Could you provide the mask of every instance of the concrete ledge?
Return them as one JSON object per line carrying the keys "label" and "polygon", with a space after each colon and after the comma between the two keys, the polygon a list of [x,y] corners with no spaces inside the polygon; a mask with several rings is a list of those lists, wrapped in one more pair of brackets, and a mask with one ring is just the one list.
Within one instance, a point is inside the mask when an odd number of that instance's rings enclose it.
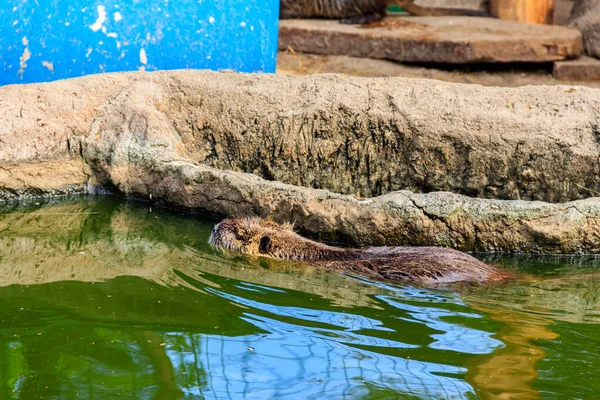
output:
{"label": "concrete ledge", "polygon": [[599,152],[600,90],[573,86],[544,86],[513,88],[484,87],[418,79],[388,78],[354,78],[330,75],[304,77],[243,75],[187,71],[98,75],[46,84],[0,87],[0,164],[11,164],[84,159],[89,133],[99,138],[108,134],[116,140],[124,132],[169,137],[180,142],[177,152],[192,162],[217,168],[253,173],[270,180],[368,197],[404,189],[416,192],[449,191],[475,197],[563,202],[592,196],[600,192],[600,166],[597,161]]}
{"label": "concrete ledge", "polygon": [[503,251],[537,253],[600,253],[600,197],[560,204],[536,202],[476,199],[445,192],[423,194],[401,191],[370,199],[360,200],[350,196],[263,180],[254,175],[218,170],[181,161],[154,164],[151,168],[133,168],[119,169],[106,166],[112,181],[128,196],[152,198],[160,204],[222,216],[248,216],[257,215],[271,218],[280,222],[292,222],[304,233],[320,239],[345,242],[360,246],[375,245],[435,245],[455,248],[465,251]]}

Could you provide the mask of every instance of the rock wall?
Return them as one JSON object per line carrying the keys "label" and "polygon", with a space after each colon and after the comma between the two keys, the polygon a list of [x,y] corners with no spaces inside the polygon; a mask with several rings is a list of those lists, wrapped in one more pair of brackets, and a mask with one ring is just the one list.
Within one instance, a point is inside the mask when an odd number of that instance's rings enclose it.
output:
{"label": "rock wall", "polygon": [[568,24],[580,30],[583,36],[583,51],[591,57],[600,58],[600,0],[576,0]]}
{"label": "rock wall", "polygon": [[[498,250],[560,253],[599,252],[600,198],[557,204],[537,202],[491,200],[461,196],[557,201],[584,199],[600,190],[598,155],[600,91],[581,87],[557,87],[491,88],[409,79],[369,79],[338,76],[284,77],[186,71],[100,75],[48,84],[0,87],[0,140],[0,172],[8,176],[0,182],[0,192],[5,199],[53,192],[49,190],[88,191],[100,187],[166,204],[218,215],[256,215],[294,222],[305,233],[331,240],[342,240],[357,244],[433,244],[478,251]],[[37,169],[36,179],[22,173],[22,168]],[[71,167],[57,170],[46,168],[51,163]],[[444,190],[457,193],[413,194]]]}

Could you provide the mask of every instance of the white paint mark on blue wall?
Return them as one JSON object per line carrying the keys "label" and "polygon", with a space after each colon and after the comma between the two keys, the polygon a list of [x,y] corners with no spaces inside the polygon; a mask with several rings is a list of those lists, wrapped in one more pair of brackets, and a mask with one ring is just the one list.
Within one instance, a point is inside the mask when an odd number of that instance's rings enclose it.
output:
{"label": "white paint mark on blue wall", "polygon": [[106,20],[106,10],[104,6],[100,4],[97,8],[98,15],[98,19],[91,25],[89,27],[92,31],[96,32],[100,30],[103,26],[103,25]]}
{"label": "white paint mark on blue wall", "polygon": [[145,71],[145,67],[148,61],[146,52],[144,48],[142,48],[139,53],[139,59],[141,64],[144,64],[138,69],[141,71]]}
{"label": "white paint mark on blue wall", "polygon": [[143,64],[147,64],[147,56],[146,52],[144,48],[142,48],[139,53],[140,62]]}
{"label": "white paint mark on blue wall", "polygon": [[43,61],[42,64],[45,67],[51,72],[55,71],[54,70],[54,67],[52,63],[52,62],[47,61]]}
{"label": "white paint mark on blue wall", "polygon": [[20,58],[20,68],[18,72],[21,76],[24,74],[25,70],[27,67],[27,61],[31,58],[31,54],[28,47],[29,42],[26,36],[22,38],[22,43],[25,47],[25,48]]}

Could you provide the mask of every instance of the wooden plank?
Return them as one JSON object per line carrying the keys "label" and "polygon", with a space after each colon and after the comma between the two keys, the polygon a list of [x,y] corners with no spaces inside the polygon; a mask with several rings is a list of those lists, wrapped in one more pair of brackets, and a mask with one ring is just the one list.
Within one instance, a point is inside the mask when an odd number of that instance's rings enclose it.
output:
{"label": "wooden plank", "polygon": [[555,0],[490,0],[490,11],[491,15],[501,19],[536,24],[553,24]]}
{"label": "wooden plank", "polygon": [[568,81],[600,81],[600,60],[589,57],[583,56],[574,60],[558,62],[554,62],[553,75],[556,79]]}
{"label": "wooden plank", "polygon": [[279,31],[279,49],[286,49],[290,47],[297,51],[309,53],[389,59],[404,62],[474,63],[489,62],[552,62],[577,57],[581,52],[582,43],[581,32],[572,28],[556,26],[527,24],[490,18],[462,17],[437,17],[389,16],[382,21],[363,26],[341,24],[336,20],[281,20]]}

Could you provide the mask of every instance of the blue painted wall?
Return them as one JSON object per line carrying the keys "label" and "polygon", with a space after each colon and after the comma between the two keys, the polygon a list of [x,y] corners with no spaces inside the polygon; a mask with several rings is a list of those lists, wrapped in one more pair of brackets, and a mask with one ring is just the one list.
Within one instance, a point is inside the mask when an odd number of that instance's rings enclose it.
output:
{"label": "blue painted wall", "polygon": [[229,69],[246,72],[274,72],[276,60],[279,0],[41,0],[0,0],[0,84],[41,82],[102,72],[190,68]]}

